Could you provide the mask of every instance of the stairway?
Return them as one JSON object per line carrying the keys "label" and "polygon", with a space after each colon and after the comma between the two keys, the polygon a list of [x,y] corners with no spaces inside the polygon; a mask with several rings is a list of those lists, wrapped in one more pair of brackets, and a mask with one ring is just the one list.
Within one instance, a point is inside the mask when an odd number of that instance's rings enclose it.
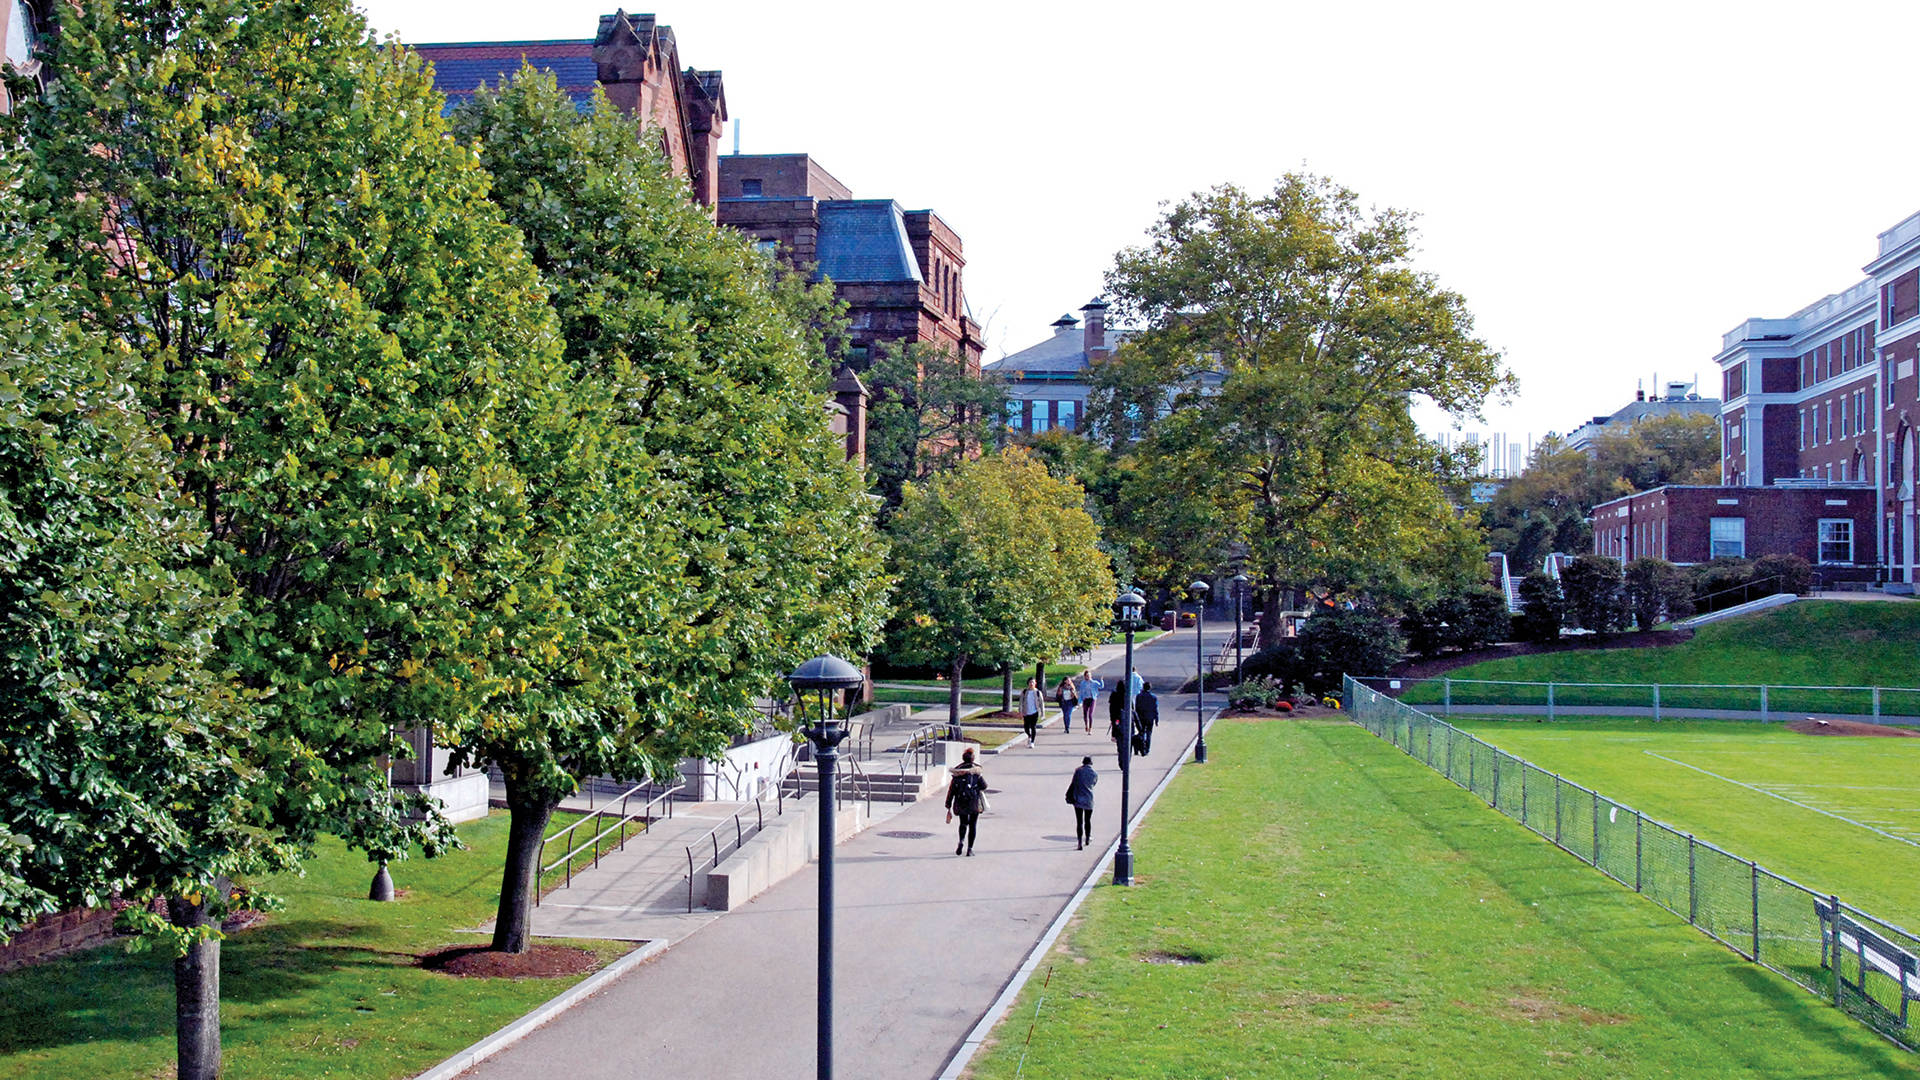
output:
{"label": "stairway", "polygon": [[[836,789],[838,800],[864,800],[868,798],[867,786],[871,785],[871,799],[876,802],[912,803],[925,797],[944,780],[941,776],[918,773],[903,773],[889,771],[865,772],[857,776],[843,769],[838,775]],[[810,765],[796,769],[787,776],[788,790],[796,788],[803,794],[818,792],[817,773]]]}

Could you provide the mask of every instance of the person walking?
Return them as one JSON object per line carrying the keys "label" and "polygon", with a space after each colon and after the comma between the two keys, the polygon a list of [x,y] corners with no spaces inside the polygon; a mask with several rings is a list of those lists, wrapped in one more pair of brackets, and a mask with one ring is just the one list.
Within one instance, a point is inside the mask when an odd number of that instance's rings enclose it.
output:
{"label": "person walking", "polygon": [[1130,706],[1126,689],[1124,684],[1115,689],[1109,696],[1110,741],[1119,749],[1122,736],[1122,722]]}
{"label": "person walking", "polygon": [[1083,757],[1082,765],[1074,772],[1066,793],[1066,802],[1075,808],[1077,851],[1091,843],[1092,817],[1094,806],[1093,789],[1099,778],[1093,765],[1092,757]]}
{"label": "person walking", "polygon": [[1151,681],[1142,681],[1140,692],[1135,701],[1133,722],[1134,748],[1137,754],[1144,756],[1150,752],[1153,731],[1159,719],[1157,696],[1153,693]]}
{"label": "person walking", "polygon": [[1064,733],[1071,734],[1071,725],[1078,701],[1078,693],[1075,681],[1071,675],[1063,675],[1056,688],[1056,701],[1061,712]]}
{"label": "person walking", "polygon": [[1029,679],[1021,697],[1022,722],[1028,739],[1029,747],[1035,746],[1038,726],[1044,709],[1044,698],[1035,679]]}
{"label": "person walking", "polygon": [[975,761],[975,748],[969,747],[963,752],[961,764],[954,768],[946,796],[947,822],[953,823],[957,813],[959,820],[956,855],[972,855],[977,832],[977,821],[986,806],[986,781]]}
{"label": "person walking", "polygon": [[1089,671],[1079,680],[1078,689],[1083,710],[1084,733],[1090,734],[1095,705],[1099,693],[1105,689],[1104,684],[1096,675]]}

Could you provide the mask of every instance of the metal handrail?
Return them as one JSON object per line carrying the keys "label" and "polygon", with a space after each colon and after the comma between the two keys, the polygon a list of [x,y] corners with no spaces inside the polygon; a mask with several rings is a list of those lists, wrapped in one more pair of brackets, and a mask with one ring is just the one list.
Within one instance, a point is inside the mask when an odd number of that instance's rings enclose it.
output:
{"label": "metal handrail", "polygon": [[[743,823],[744,809],[738,812],[686,846],[688,865],[687,879],[689,912],[695,910],[694,893],[696,876],[700,868],[717,868],[722,858],[739,850],[746,839],[764,829],[764,800],[757,798],[752,802],[755,813],[755,825],[750,832]],[[710,858],[698,867],[695,862],[695,850],[703,846],[711,847]],[[720,839],[729,824],[733,826],[734,840],[722,853]],[[776,816],[783,810],[783,801],[777,805]]]}
{"label": "metal handrail", "polygon": [[[571,887],[572,858],[591,845],[594,851],[592,866],[597,867],[601,855],[600,840],[618,830],[621,834],[617,845],[610,845],[608,850],[624,850],[626,823],[638,819],[651,821],[650,810],[664,800],[667,807],[666,817],[670,819],[673,815],[672,797],[683,790],[684,785],[677,785],[651,798],[635,813],[626,812],[627,800],[637,792],[655,786],[649,781],[634,786],[620,797],[622,814],[618,821],[602,830],[587,841],[583,841],[552,863],[540,867],[536,875],[536,881],[555,868],[565,865],[567,872],[562,887]],[[611,800],[608,809],[598,810],[541,841],[541,854],[543,858],[548,844],[567,836],[581,826],[611,814]],[[535,905],[540,903],[540,889],[535,889]]]}

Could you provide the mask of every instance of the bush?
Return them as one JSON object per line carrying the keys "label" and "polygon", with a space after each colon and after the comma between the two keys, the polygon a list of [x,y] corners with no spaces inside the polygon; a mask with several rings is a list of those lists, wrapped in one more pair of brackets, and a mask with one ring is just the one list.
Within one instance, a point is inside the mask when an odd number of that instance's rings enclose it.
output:
{"label": "bush", "polygon": [[1638,629],[1645,631],[1664,619],[1680,619],[1692,614],[1694,609],[1692,588],[1687,576],[1678,566],[1657,558],[1645,557],[1633,560],[1626,568],[1624,578],[1627,603]]}
{"label": "bush", "polygon": [[1695,610],[1715,610],[1739,602],[1744,592],[1728,592],[1750,584],[1753,576],[1753,564],[1748,559],[1722,557],[1693,566],[1690,572]]}
{"label": "bush", "polygon": [[1521,641],[1543,643],[1557,640],[1565,619],[1566,604],[1558,583],[1544,572],[1534,571],[1523,578],[1517,590],[1523,610],[1512,619],[1514,634]]}
{"label": "bush", "polygon": [[1582,627],[1595,633],[1612,633],[1624,628],[1627,612],[1622,570],[1618,561],[1605,555],[1587,554],[1574,559],[1561,570],[1560,583],[1567,610]]}
{"label": "bush", "polygon": [[1269,708],[1285,697],[1285,688],[1279,680],[1266,676],[1257,676],[1227,689],[1228,705],[1233,708]]}
{"label": "bush", "polygon": [[1403,659],[1404,644],[1394,627],[1379,613],[1357,610],[1332,610],[1309,619],[1298,640],[1298,664],[1302,682],[1311,690],[1339,688],[1343,675],[1367,676],[1383,674]]}
{"label": "bush", "polygon": [[1503,594],[1491,586],[1474,586],[1457,593],[1441,597],[1410,612],[1399,622],[1408,650],[1424,657],[1435,657],[1445,648],[1470,650],[1508,639],[1512,632],[1510,617]]}
{"label": "bush", "polygon": [[1256,677],[1267,677],[1275,679],[1288,686],[1298,686],[1303,680],[1297,639],[1292,639],[1260,650],[1246,657],[1242,665],[1242,680],[1250,681]]}
{"label": "bush", "polygon": [[1804,557],[1791,554],[1770,554],[1759,558],[1753,563],[1752,570],[1755,597],[1777,593],[1789,593],[1804,595],[1811,591],[1814,577],[1812,566]]}

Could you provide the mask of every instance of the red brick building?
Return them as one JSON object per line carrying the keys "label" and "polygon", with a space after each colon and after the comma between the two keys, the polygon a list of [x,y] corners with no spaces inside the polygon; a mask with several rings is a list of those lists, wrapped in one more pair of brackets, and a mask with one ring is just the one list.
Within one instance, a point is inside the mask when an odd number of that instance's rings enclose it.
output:
{"label": "red brick building", "polygon": [[1594,552],[1627,561],[1641,557],[1654,557],[1681,564],[1701,563],[1716,557],[1756,557],[1768,554],[1795,554],[1819,568],[1826,581],[1872,580],[1878,553],[1873,542],[1876,501],[1872,489],[1865,484],[1847,486],[1775,486],[1769,487],[1667,486],[1601,504],[1593,511]]}

